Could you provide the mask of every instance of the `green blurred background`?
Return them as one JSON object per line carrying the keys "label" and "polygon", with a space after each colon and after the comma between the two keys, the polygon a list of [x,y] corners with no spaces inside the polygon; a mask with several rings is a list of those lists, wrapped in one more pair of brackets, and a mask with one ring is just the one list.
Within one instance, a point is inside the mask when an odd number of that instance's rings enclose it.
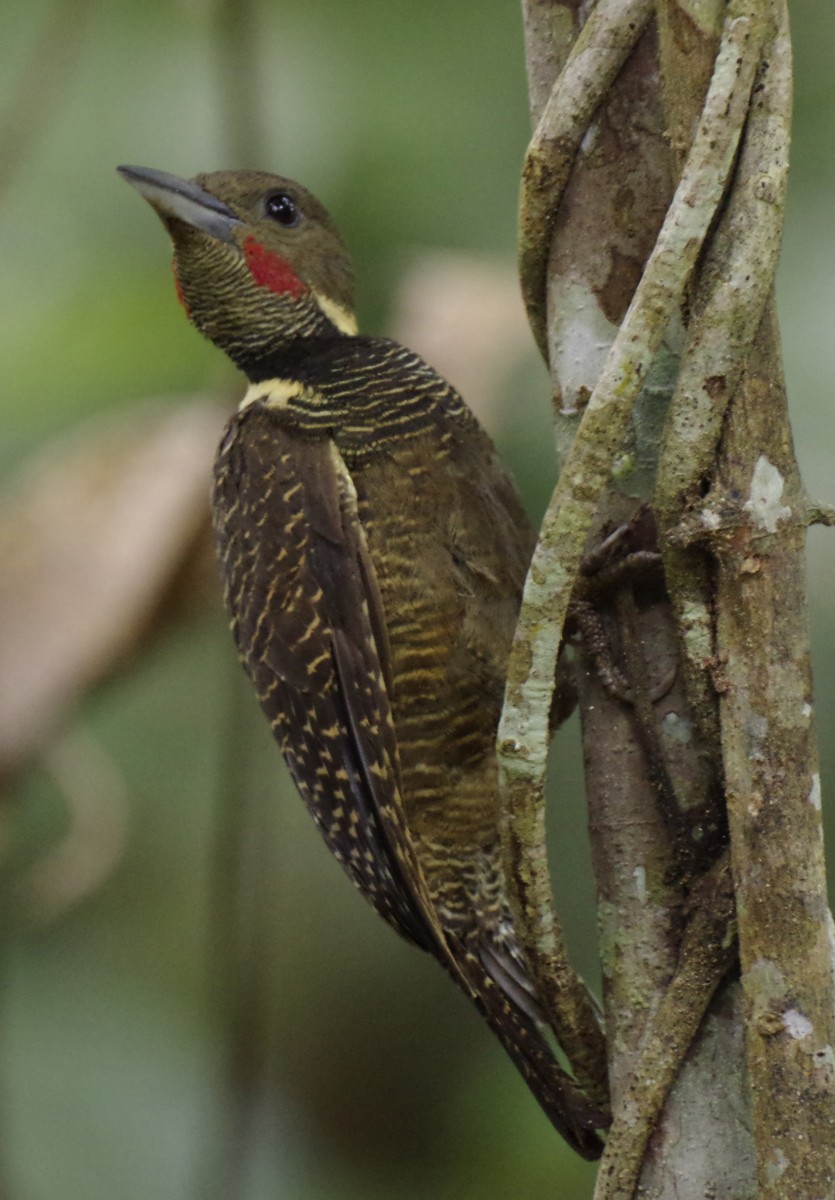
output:
{"label": "green blurred background", "polygon": [[[434,966],[397,940],[369,911],[321,846],[242,687],[220,613],[208,604],[170,629],[86,702],[76,721],[118,766],[128,799],[128,837],[121,861],[104,884],[56,921],[36,922],[13,910],[1,1001],[0,1154],[7,1196],[16,1200],[182,1200],[200,1197],[360,1198],[586,1197],[594,1174],[564,1151],[496,1044]],[[328,203],[357,257],[362,323],[383,330],[399,275],[421,246],[513,258],[517,176],[528,132],[520,14],[512,0],[450,0],[435,9],[406,0],[281,0],[255,7],[250,79],[262,118],[260,162],[245,161],[229,100],[228,58],[235,44],[218,11],[199,0],[69,4],[66,36],[42,43],[54,4],[5,5],[0,62],[0,114],[32,75],[60,88],[60,100],[38,125],[36,86],[0,176],[0,463],[8,480],[39,444],[146,397],[230,391],[235,379],[222,357],[189,329],[176,305],[162,228],[113,172],[120,161],[184,173],[253,164],[301,178]],[[833,249],[835,146],[835,13],[830,0],[793,5],[797,82],[793,172],[779,299],[798,454],[811,495],[832,503],[835,256]],[[255,949],[268,1019],[241,1037],[268,1066],[246,1119],[246,1155],[239,1165],[228,1140],[234,1121],[223,991],[209,927],[224,802],[232,791],[256,825],[250,854],[262,950]],[[575,749],[569,730],[561,739],[558,887],[581,968],[594,979],[593,922]],[[547,390],[532,353],[505,383],[514,402],[495,429],[535,511],[549,489]],[[811,535],[811,587],[824,793],[835,776],[831,739],[835,694],[830,672],[835,596],[830,533]],[[11,793],[15,854],[33,859],[65,832],[61,794],[37,764]]]}

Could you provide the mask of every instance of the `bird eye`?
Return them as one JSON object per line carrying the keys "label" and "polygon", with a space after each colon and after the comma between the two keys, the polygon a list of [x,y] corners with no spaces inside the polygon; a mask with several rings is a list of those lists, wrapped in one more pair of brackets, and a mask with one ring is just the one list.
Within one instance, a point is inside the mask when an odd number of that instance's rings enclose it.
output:
{"label": "bird eye", "polygon": [[287,193],[279,192],[270,195],[266,201],[266,215],[285,227],[292,227],[298,224],[301,218],[301,212],[293,199]]}

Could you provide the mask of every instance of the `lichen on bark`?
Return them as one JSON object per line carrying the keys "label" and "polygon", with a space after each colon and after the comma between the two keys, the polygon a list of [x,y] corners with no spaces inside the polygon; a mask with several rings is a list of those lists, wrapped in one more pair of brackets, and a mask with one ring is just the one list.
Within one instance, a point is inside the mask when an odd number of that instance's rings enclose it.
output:
{"label": "lichen on bark", "polygon": [[[532,331],[551,368],[562,469],[529,574],[510,669],[499,743],[507,808],[506,858],[519,890],[520,928],[549,1004],[570,1027],[584,1001],[563,1004],[559,979],[571,976],[549,887],[544,847],[544,775],[553,674],[564,624],[584,561],[600,540],[650,507],[657,528],[666,585],[625,584],[591,603],[626,672],[627,692],[604,680],[583,634],[579,684],[594,864],[600,898],[607,1050],[614,1119],[595,1194],[602,1199],[691,1195],[817,1198],[832,1194],[833,1056],[832,944],[824,888],[819,783],[812,726],[801,556],[806,525],[823,514],[805,501],[792,454],[770,295],[782,221],[790,104],[790,54],[784,0],[600,0],[594,5],[527,0],[523,4],[534,136],[523,173],[519,269]],[[736,906],[741,939],[742,991],[734,981]],[[584,1062],[576,1023],[571,1062]],[[743,1114],[753,1095],[753,1135]],[[671,685],[658,684],[677,660]],[[682,1112],[695,1122],[682,1137]]]}

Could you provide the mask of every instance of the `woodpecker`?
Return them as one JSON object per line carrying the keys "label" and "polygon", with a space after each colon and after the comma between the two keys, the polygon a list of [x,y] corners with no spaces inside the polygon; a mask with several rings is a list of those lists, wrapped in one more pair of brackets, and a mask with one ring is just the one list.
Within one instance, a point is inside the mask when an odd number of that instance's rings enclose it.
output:
{"label": "woodpecker", "polygon": [[437,958],[487,1019],[556,1129],[587,1159],[602,1150],[597,1131],[606,1121],[557,1063],[514,930],[500,853],[498,777],[495,744],[509,650],[535,536],[514,485],[498,460],[492,443],[456,391],[419,356],[391,340],[359,334],[354,314],[352,266],[341,237],[328,212],[310,192],[289,179],[253,171],[214,172],[186,180],[156,170],[124,166],[118,170],[156,210],[172,239],[177,292],[190,321],[244,372],[250,384],[220,443],[214,469],[213,518],[225,596],[237,647],[293,778],[327,844],[364,896],[401,935]]}

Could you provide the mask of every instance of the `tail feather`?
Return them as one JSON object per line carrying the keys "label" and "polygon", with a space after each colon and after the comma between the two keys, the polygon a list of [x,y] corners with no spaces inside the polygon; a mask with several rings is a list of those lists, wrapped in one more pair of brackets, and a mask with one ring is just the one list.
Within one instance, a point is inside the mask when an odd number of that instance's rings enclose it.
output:
{"label": "tail feather", "polygon": [[478,958],[485,970],[500,992],[526,1014],[536,1024],[545,1025],[545,1019],[533,986],[528,976],[517,959],[506,946],[491,942],[480,941],[478,945]]}
{"label": "tail feather", "polygon": [[560,1066],[539,1022],[533,1014],[528,996],[519,997],[517,987],[506,989],[492,977],[473,951],[461,945],[461,957],[456,956],[460,974],[465,979],[472,999],[522,1075],[543,1110],[557,1131],[586,1160],[596,1160],[604,1147],[597,1131],[609,1126],[610,1116],[589,1103],[573,1078]]}

